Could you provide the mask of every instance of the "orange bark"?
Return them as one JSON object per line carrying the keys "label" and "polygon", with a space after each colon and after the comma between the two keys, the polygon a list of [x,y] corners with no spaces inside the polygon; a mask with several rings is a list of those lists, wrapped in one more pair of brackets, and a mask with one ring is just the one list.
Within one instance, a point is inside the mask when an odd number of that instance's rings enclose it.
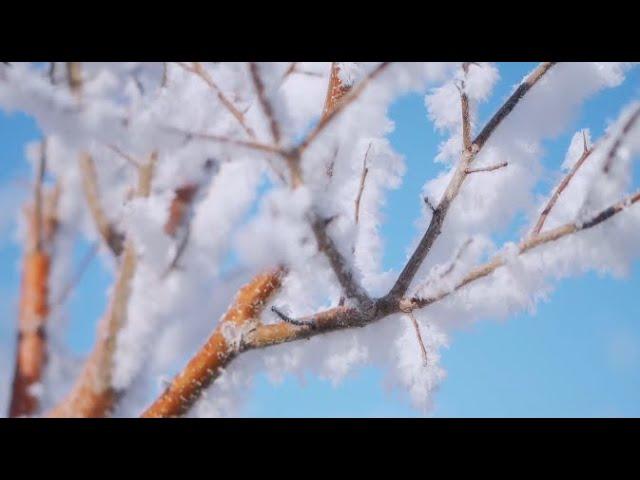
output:
{"label": "orange bark", "polygon": [[[182,371],[175,377],[170,385],[141,416],[145,418],[159,418],[180,416],[187,412],[203,391],[218,376],[220,369],[229,363],[237,353],[237,348],[227,341],[223,333],[224,326],[231,324],[235,327],[239,327],[259,315],[266,301],[279,290],[285,271],[283,267],[261,274],[255,277],[239,291],[233,305],[227,312],[205,344],[196,354]],[[341,99],[351,88],[342,83],[339,77],[339,65],[333,61],[322,118],[331,113],[336,107]],[[280,343],[281,337],[289,335],[294,328],[288,324],[281,324],[279,329],[277,325],[270,325],[268,329],[264,329],[262,341],[269,343]],[[171,235],[168,221],[164,231]],[[172,210],[181,208],[172,204]],[[178,191],[173,202],[177,203]]]}
{"label": "orange bark", "polygon": [[232,305],[221,319],[217,327],[204,345],[189,362],[182,372],[175,377],[169,386],[155,402],[141,416],[147,418],[175,417],[185,414],[199,397],[201,393],[218,375],[221,369],[230,362],[238,351],[239,345],[229,339],[230,331],[239,334],[250,322],[254,321],[263,309],[268,300],[281,286],[284,270],[280,268],[273,271],[257,275],[246,285],[240,289]]}
{"label": "orange bark", "polygon": [[44,328],[44,323],[49,310],[48,301],[48,282],[50,267],[50,258],[48,254],[40,251],[36,251],[26,254],[23,263],[23,274],[21,290],[18,339],[13,387],[13,392],[10,405],[9,416],[14,417],[34,414],[38,407],[38,400],[31,388],[40,381],[46,358],[46,336]]}

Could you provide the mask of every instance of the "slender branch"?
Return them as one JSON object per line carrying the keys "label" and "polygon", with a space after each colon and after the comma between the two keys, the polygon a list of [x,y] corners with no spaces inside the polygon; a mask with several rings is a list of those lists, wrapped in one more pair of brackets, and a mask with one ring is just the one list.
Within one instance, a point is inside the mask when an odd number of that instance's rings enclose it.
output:
{"label": "slender branch", "polygon": [[97,229],[103,240],[115,257],[119,257],[124,247],[124,235],[113,224],[108,218],[101,204],[100,198],[100,194],[94,161],[89,153],[83,152],[79,157],[79,164],[82,177],[82,183],[88,207]]}
{"label": "slender branch", "polygon": [[255,141],[247,141],[204,132],[194,132],[171,126],[165,126],[164,129],[171,132],[184,136],[188,139],[196,139],[207,140],[225,144],[227,144],[250,149],[266,153],[275,154],[285,157],[286,153],[280,147],[262,143]]}
{"label": "slender branch", "polygon": [[326,112],[314,129],[312,129],[306,137],[300,141],[295,150],[300,153],[304,152],[325,129],[340,113],[344,111],[346,107],[358,98],[364,91],[370,82],[386,70],[391,62],[383,62],[374,69],[345,95],[341,98],[340,102],[333,105],[333,109],[324,111]]}
{"label": "slender branch", "polygon": [[94,242],[83,257],[78,268],[69,281],[63,288],[56,300],[52,303],[50,315],[62,307],[82,278],[82,277],[95,257],[98,251],[98,244]]}
{"label": "slender branch", "polygon": [[428,364],[428,358],[426,349],[420,330],[419,325],[413,313],[410,310],[407,314],[414,328],[418,342],[420,347],[423,360],[423,363],[426,367]]}
{"label": "slender branch", "polygon": [[612,146],[607,156],[603,169],[604,173],[608,173],[613,163],[624,140],[640,117],[640,105],[638,105],[627,120],[624,125],[619,135]]}
{"label": "slender branch", "polygon": [[466,174],[471,174],[481,172],[489,172],[497,170],[508,166],[508,162],[503,162],[498,164],[485,167],[471,168],[467,168],[465,171]]}
{"label": "slender branch", "polygon": [[336,276],[346,295],[351,298],[355,298],[360,304],[369,304],[371,301],[368,295],[360,285],[356,282],[345,258],[340,252],[335,244],[327,232],[327,221],[321,218],[316,215],[312,215],[310,222],[313,232],[317,241],[319,250],[325,254]]}
{"label": "slender branch", "polygon": [[[438,205],[434,210],[430,223],[425,233],[387,296],[388,300],[400,298],[405,294],[423,262],[441,232],[443,223],[452,202],[458,194],[467,175],[467,171],[471,163],[480,151],[496,128],[524,97],[529,90],[549,71],[553,63],[546,62],[542,64],[532,72],[498,111],[490,120],[473,142],[470,150],[465,150],[459,163]],[[464,117],[464,104],[461,108]]]}
{"label": "slender branch", "polygon": [[493,116],[474,140],[473,145],[479,150],[484,146],[487,141],[501,123],[513,110],[516,106],[533,86],[538,83],[543,77],[557,62],[544,62],[537,67],[518,87],[497,112]]}
{"label": "slender branch", "polygon": [[175,62],[184,69],[194,74],[203,80],[209,87],[213,89],[221,103],[232,115],[238,122],[247,135],[251,138],[255,138],[255,134],[251,128],[246,123],[243,113],[239,111],[235,105],[227,98],[208,72],[204,68],[199,62],[193,62],[191,66],[183,62]]}
{"label": "slender branch", "polygon": [[[589,229],[602,223],[640,200],[640,192],[637,192],[603,210],[586,222],[580,223],[568,223],[556,228],[521,241],[518,247],[518,254],[521,255],[542,245],[555,241],[572,234]],[[465,286],[479,279],[487,276],[500,267],[505,265],[508,260],[502,255],[496,255],[493,259],[471,270],[463,279],[458,282],[454,288],[423,299],[415,298],[401,301],[401,308],[408,311],[418,308],[422,308],[442,299],[459,290]]]}
{"label": "slender branch", "polygon": [[359,222],[359,216],[361,199],[364,189],[366,180],[369,170],[367,164],[367,160],[368,156],[372,143],[369,143],[363,162],[363,168],[359,188],[355,202],[355,223],[358,224]]}
{"label": "slender branch", "polygon": [[287,315],[275,306],[271,306],[271,311],[275,313],[280,319],[287,323],[297,326],[308,326],[313,328],[314,324],[315,323],[302,320],[298,320],[294,319]]}
{"label": "slender branch", "polygon": [[577,172],[593,152],[595,147],[588,148],[585,134],[583,131],[583,139],[584,143],[583,152],[580,157],[575,163],[556,188],[543,209],[531,233],[532,236],[538,235],[541,231],[552,209],[553,209],[562,193],[566,188],[574,177]]}
{"label": "slender branch", "polygon": [[249,67],[252,79],[258,98],[262,110],[269,122],[272,138],[276,144],[280,144],[281,138],[280,127],[275,115],[273,107],[266,94],[264,83],[260,74],[258,65],[254,62],[250,62]]}

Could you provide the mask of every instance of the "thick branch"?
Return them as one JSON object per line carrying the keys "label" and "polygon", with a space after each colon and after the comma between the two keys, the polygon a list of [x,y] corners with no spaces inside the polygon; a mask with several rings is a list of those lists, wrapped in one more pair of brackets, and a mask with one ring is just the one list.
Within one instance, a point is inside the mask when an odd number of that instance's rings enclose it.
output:
{"label": "thick branch", "polygon": [[[42,163],[37,175],[35,203],[41,203],[40,207],[26,210],[28,227],[26,247],[23,263],[15,366],[9,410],[9,417],[26,416],[35,414],[39,406],[38,396],[33,389],[41,380],[47,357],[46,320],[50,312],[49,286],[52,246],[57,228],[56,208],[59,190],[55,189],[47,195],[42,194],[42,178],[44,174]],[[38,242],[35,236],[40,237]]]}
{"label": "thick branch", "polygon": [[174,379],[166,390],[160,396],[141,416],[147,418],[180,416],[187,412],[203,391],[219,374],[222,368],[229,363],[241,346],[232,339],[238,337],[255,321],[272,295],[279,290],[285,270],[280,268],[270,272],[256,276],[251,282],[240,289],[233,304],[227,311],[210,337],[205,344]]}

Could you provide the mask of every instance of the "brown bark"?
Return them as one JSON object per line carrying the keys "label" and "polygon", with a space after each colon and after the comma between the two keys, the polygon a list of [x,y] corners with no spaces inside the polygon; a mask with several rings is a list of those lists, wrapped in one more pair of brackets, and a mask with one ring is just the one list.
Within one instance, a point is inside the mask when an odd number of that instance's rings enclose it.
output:
{"label": "brown bark", "polygon": [[222,318],[217,327],[204,345],[189,362],[185,368],[175,377],[169,386],[160,396],[141,416],[148,418],[176,417],[184,414],[200,396],[201,392],[218,376],[222,368],[230,362],[238,351],[240,345],[230,341],[225,333],[230,329],[237,329],[238,333],[243,331],[252,322],[256,322],[258,316],[271,296],[279,290],[285,269],[279,268],[273,271],[264,273],[256,276],[246,285],[240,289],[233,303]]}

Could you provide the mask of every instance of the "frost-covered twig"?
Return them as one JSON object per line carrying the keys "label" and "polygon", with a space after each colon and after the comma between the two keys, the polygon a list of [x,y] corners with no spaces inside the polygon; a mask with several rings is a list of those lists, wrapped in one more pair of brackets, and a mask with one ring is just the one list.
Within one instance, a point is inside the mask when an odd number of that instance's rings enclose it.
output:
{"label": "frost-covered twig", "polygon": [[96,171],[94,162],[91,156],[88,152],[82,152],[79,157],[79,165],[82,178],[82,183],[88,207],[98,232],[103,240],[115,257],[119,257],[122,252],[124,244],[124,235],[114,225],[108,218],[102,206]]}
{"label": "frost-covered twig", "polygon": [[370,143],[365,154],[359,188],[355,202],[355,223],[358,224],[359,222],[360,204],[365,185],[366,180],[369,170],[367,164],[367,160],[368,156],[372,143]]}
{"label": "frost-covered twig", "polygon": [[420,347],[423,360],[423,363],[426,367],[428,364],[428,357],[425,345],[421,334],[419,325],[415,317],[410,310],[407,314],[414,328],[416,336],[418,342]]}
{"label": "frost-covered twig", "polygon": [[347,297],[356,299],[361,304],[369,303],[370,299],[368,295],[355,279],[353,273],[348,266],[347,261],[333,241],[327,231],[327,221],[313,214],[310,223],[317,242],[319,250],[325,254],[335,274]]}
{"label": "frost-covered twig", "polygon": [[281,138],[280,130],[281,130],[270,101],[267,97],[264,83],[260,74],[258,64],[254,62],[250,62],[249,67],[254,87],[262,110],[267,119],[268,119],[272,138],[276,145],[280,144]]}
{"label": "frost-covered twig", "polygon": [[603,167],[603,173],[608,173],[614,161],[623,142],[640,117],[640,103],[633,111],[623,126],[621,131],[609,151]]}
{"label": "frost-covered twig", "polygon": [[[458,194],[467,175],[467,171],[470,165],[500,123],[515,107],[525,95],[549,70],[554,63],[548,62],[542,64],[531,73],[491,119],[472,143],[471,147],[463,152],[462,157],[438,205],[434,210],[430,223],[425,233],[387,296],[389,300],[402,297],[406,292],[423,262],[441,231],[443,223],[452,202]],[[465,114],[464,100],[461,100],[462,108],[463,123]]]}
{"label": "frost-covered twig", "polygon": [[[339,102],[328,102],[333,108],[329,110],[325,108],[325,112],[315,128],[310,131],[305,138],[298,143],[294,150],[300,154],[305,151],[330,123],[335,118],[350,104],[358,98],[364,91],[369,83],[386,70],[391,62],[382,62],[368,74],[355,86],[348,91],[345,95],[341,97]],[[331,93],[331,98],[334,96]],[[334,74],[332,69],[332,75]]]}
{"label": "frost-covered twig", "polygon": [[583,152],[580,157],[575,163],[570,170],[564,177],[555,189],[552,195],[543,209],[530,235],[534,236],[540,233],[551,211],[554,207],[563,191],[565,190],[577,172],[594,150],[595,146],[588,147],[585,133],[583,130]]}
{"label": "frost-covered twig", "polygon": [[544,62],[539,65],[518,87],[501,107],[487,123],[474,140],[473,145],[479,150],[482,148],[500,124],[511,112],[527,93],[557,62]]}
{"label": "frost-covered twig", "polygon": [[465,172],[466,174],[470,174],[482,172],[489,172],[497,170],[508,166],[508,162],[505,161],[498,164],[493,165],[485,167],[471,168],[467,168]]}
{"label": "frost-covered twig", "polygon": [[[518,246],[518,255],[523,254],[545,244],[556,241],[562,238],[593,227],[602,223],[640,200],[640,192],[637,192],[601,211],[586,222],[580,223],[571,222],[543,233],[522,240]],[[426,298],[414,298],[403,300],[400,303],[403,309],[410,310],[427,306],[448,296],[452,293],[477,280],[490,274],[498,268],[506,264],[507,260],[503,255],[498,255],[486,263],[473,269],[451,289]]]}
{"label": "frost-covered twig", "polygon": [[286,152],[281,148],[277,146],[254,141],[241,140],[219,135],[203,132],[196,132],[187,130],[172,126],[165,126],[164,129],[166,130],[183,136],[187,139],[197,139],[213,141],[218,143],[231,145],[265,153],[276,154],[282,156],[286,156]]}
{"label": "frost-covered twig", "polygon": [[203,80],[216,94],[222,104],[232,115],[238,122],[247,135],[251,138],[255,138],[255,135],[253,131],[247,124],[243,114],[226,96],[203,66],[198,62],[194,62],[190,65],[185,62],[175,62],[184,69],[194,74]]}

